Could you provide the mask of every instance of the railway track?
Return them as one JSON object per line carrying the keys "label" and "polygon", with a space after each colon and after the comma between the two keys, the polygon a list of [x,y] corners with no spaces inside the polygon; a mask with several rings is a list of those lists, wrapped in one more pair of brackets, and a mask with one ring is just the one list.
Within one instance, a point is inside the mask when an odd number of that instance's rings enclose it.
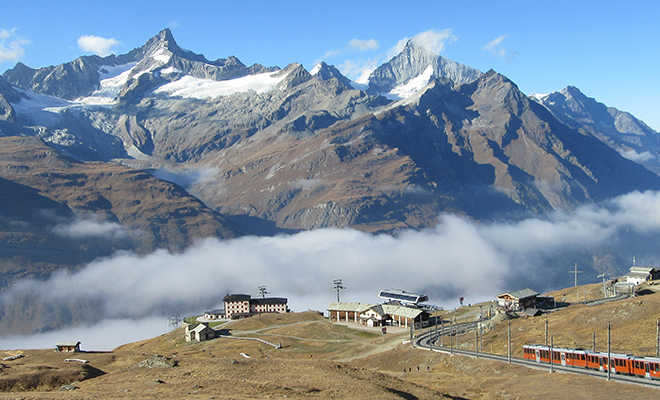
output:
{"label": "railway track", "polygon": [[[511,357],[488,353],[437,345],[437,340],[441,335],[448,336],[473,331],[477,328],[477,322],[468,322],[470,323],[456,324],[451,328],[447,326],[441,329],[434,330],[421,334],[412,341],[414,347],[447,354],[455,354],[475,358],[479,358],[521,365],[531,368],[553,371],[587,375],[603,379],[607,379],[607,372],[589,369],[571,367],[555,364],[543,363],[516,357]],[[629,383],[651,387],[660,388],[660,381],[633,376],[623,375],[612,373],[609,380]],[[447,344],[447,338],[443,341]]]}

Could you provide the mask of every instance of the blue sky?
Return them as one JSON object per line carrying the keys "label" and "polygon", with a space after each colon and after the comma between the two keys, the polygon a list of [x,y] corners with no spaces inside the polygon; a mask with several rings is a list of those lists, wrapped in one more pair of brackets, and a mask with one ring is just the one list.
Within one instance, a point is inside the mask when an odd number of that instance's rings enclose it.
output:
{"label": "blue sky", "polygon": [[0,72],[13,67],[17,60],[36,68],[70,61],[82,55],[108,51],[120,55],[140,46],[165,27],[170,28],[180,46],[214,59],[234,55],[247,65],[255,63],[283,67],[292,62],[300,62],[309,70],[321,59],[337,66],[352,79],[385,61],[400,41],[428,31],[434,32],[440,40],[443,56],[484,71],[493,69],[512,79],[526,94],[551,92],[574,84],[586,94],[606,104],[632,113],[656,130],[660,130],[660,74],[656,71],[660,61],[660,2],[643,0],[628,4],[606,0],[596,1],[403,1],[245,1],[241,2],[203,1],[187,2],[163,0],[156,2],[114,1],[51,1],[5,2],[0,19]]}

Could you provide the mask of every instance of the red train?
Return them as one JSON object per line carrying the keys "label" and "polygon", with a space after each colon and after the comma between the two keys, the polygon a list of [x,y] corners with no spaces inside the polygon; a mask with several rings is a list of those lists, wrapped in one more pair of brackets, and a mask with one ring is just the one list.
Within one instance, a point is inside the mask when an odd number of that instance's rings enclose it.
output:
{"label": "red train", "polygon": [[608,367],[608,354],[601,352],[595,352],[587,350],[555,347],[551,349],[549,346],[537,345],[523,345],[523,358],[541,363],[550,363],[550,356],[555,364],[599,370],[605,372],[610,368],[612,373],[632,375],[654,379],[660,379],[660,358],[652,357],[636,357],[630,354],[610,353],[610,367]]}

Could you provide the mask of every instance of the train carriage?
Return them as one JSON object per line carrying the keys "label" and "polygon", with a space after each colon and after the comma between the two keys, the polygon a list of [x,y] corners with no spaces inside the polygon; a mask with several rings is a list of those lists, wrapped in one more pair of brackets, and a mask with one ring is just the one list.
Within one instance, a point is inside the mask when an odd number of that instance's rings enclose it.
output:
{"label": "train carriage", "polygon": [[660,379],[660,358],[652,357],[641,357],[639,358],[634,358],[632,361],[632,373],[635,375],[655,379]]}
{"label": "train carriage", "polygon": [[660,379],[660,358],[652,357],[636,357],[630,354],[612,353],[594,352],[582,349],[560,348],[562,347],[552,348],[541,345],[523,345],[523,358],[535,361],[539,363],[550,363],[551,358],[554,364],[560,364],[563,366],[569,366],[585,368],[607,372],[609,368],[612,373],[632,375],[653,379]]}

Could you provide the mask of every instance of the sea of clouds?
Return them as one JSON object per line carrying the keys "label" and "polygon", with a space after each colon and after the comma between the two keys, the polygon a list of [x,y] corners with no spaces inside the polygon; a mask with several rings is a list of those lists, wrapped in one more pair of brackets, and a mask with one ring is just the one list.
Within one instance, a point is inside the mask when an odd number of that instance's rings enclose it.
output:
{"label": "sea of clouds", "polygon": [[573,281],[573,263],[579,261],[581,283],[596,282],[598,273],[625,274],[634,256],[650,265],[657,258],[656,247],[660,232],[660,192],[633,192],[602,204],[581,207],[570,213],[560,212],[526,218],[513,222],[478,222],[455,215],[442,215],[435,228],[422,231],[410,230],[391,235],[375,235],[349,229],[322,229],[285,236],[265,237],[243,237],[230,240],[204,239],[177,255],[161,250],[145,255],[122,252],[92,262],[80,271],[55,273],[47,281],[21,280],[0,296],[0,302],[10,302],[28,293],[39,301],[49,305],[89,304],[94,306],[94,318],[86,324],[27,337],[0,337],[0,348],[51,347],[58,340],[82,340],[84,349],[109,350],[123,343],[155,336],[168,330],[168,318],[174,314],[193,315],[222,306],[222,298],[228,293],[258,294],[257,286],[266,285],[271,296],[287,297],[292,311],[323,310],[337,297],[332,281],[341,278],[346,289],[340,292],[341,301],[378,302],[379,289],[396,288],[428,294],[431,303],[448,308],[458,307],[458,297],[464,297],[467,304],[486,301],[503,292],[529,287],[541,293],[570,285]]}

